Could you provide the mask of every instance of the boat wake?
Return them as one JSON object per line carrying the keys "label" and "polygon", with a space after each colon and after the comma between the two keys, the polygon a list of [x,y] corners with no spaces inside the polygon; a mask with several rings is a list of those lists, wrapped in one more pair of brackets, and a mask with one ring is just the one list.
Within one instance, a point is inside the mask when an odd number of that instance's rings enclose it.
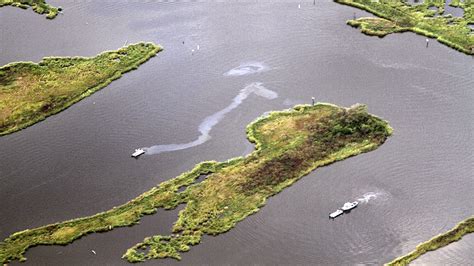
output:
{"label": "boat wake", "polygon": [[369,192],[367,193],[366,193],[361,197],[356,200],[360,202],[361,203],[365,203],[366,205],[369,201],[374,200],[384,195],[383,193],[379,192]]}
{"label": "boat wake", "polygon": [[195,140],[187,143],[177,144],[169,144],[157,145],[146,148],[143,148],[146,152],[147,155],[154,155],[166,152],[188,149],[189,148],[200,145],[208,141],[211,137],[210,132],[214,126],[218,124],[225,116],[228,113],[239,106],[249,95],[254,94],[270,100],[278,97],[277,93],[264,87],[261,82],[255,82],[248,85],[240,91],[238,95],[233,98],[232,102],[228,106],[221,110],[205,118],[198,127],[198,131],[202,134]]}
{"label": "boat wake", "polygon": [[224,76],[240,76],[258,73],[261,72],[267,71],[271,68],[265,64],[261,62],[248,62],[230,70],[228,72],[224,73]]}

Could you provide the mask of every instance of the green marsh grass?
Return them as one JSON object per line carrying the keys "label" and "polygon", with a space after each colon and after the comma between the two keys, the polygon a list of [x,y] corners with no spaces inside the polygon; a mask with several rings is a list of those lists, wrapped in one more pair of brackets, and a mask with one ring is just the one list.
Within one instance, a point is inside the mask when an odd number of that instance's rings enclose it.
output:
{"label": "green marsh grass", "polygon": [[0,0],[0,7],[5,6],[11,6],[18,7],[23,9],[27,9],[32,6],[33,11],[39,14],[46,14],[46,18],[50,19],[54,19],[58,14],[61,11],[60,8],[51,6],[52,5],[47,4],[45,0]]}
{"label": "green marsh grass", "polygon": [[[157,208],[174,209],[180,204],[185,205],[172,229],[173,234],[168,236],[157,235],[149,237],[126,251],[122,257],[132,263],[157,258],[168,258],[181,259],[181,254],[200,242],[203,235],[215,235],[226,232],[235,226],[237,222],[258,211],[265,203],[267,198],[274,195],[317,168],[358,154],[376,149],[392,134],[392,130],[386,121],[369,114],[365,106],[357,105],[350,108],[344,108],[333,105],[320,103],[314,106],[298,106],[287,111],[274,112],[251,123],[247,128],[247,137],[257,148],[246,157],[239,157],[223,162],[212,161],[200,163],[192,170],[162,183],[125,204],[92,216],[48,225],[15,233],[0,243],[0,262],[6,263],[13,260],[25,260],[24,253],[28,248],[39,245],[65,245],[89,233],[109,231],[116,227],[129,226],[137,224],[142,216],[155,213]],[[208,175],[202,182],[194,182],[202,175]],[[326,215],[326,210],[320,210],[321,215]]]}
{"label": "green marsh grass", "polygon": [[385,265],[392,266],[402,266],[407,265],[411,262],[427,252],[435,250],[441,248],[459,240],[465,235],[474,232],[474,216],[463,221],[458,224],[452,229],[429,240],[420,244],[411,252],[404,256],[398,258]]}
{"label": "green marsh grass", "polygon": [[120,78],[123,74],[136,68],[158,53],[162,48],[152,43],[138,43],[113,51],[104,52],[92,58],[80,57],[47,57],[38,63],[28,62],[16,62],[0,67],[0,136],[15,132],[43,120],[47,117],[57,113],[106,86],[114,80]]}
{"label": "green marsh grass", "polygon": [[[391,33],[410,31],[431,38],[435,38],[442,43],[452,48],[470,55],[474,55],[474,35],[468,25],[474,23],[474,0],[468,0],[461,2],[456,2],[452,5],[462,8],[464,11],[464,16],[459,18],[448,15],[443,15],[444,11],[445,0],[432,1],[426,0],[421,4],[413,5],[408,4],[403,0],[334,0],[335,2],[364,10],[379,17],[379,19],[369,18],[361,18],[348,21],[348,24],[355,27],[360,27],[364,34],[382,37]],[[435,11],[428,9],[431,7],[436,7],[439,15],[435,15]]]}

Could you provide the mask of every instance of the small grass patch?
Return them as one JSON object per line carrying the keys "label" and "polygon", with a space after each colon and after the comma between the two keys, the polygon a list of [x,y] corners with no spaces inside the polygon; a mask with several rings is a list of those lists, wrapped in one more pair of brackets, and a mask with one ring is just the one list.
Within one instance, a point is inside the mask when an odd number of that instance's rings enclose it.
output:
{"label": "small grass patch", "polygon": [[42,15],[45,14],[47,19],[54,19],[58,14],[61,10],[61,8],[51,6],[51,5],[47,4],[45,0],[0,0],[0,7],[7,6],[11,6],[18,7],[23,9],[27,9],[32,6],[33,11],[37,13]]}
{"label": "small grass patch", "polygon": [[446,0],[426,0],[421,3],[414,5],[410,5],[404,0],[334,0],[335,2],[364,10],[377,16],[380,18],[361,18],[347,21],[348,24],[355,27],[360,27],[364,34],[382,37],[391,33],[409,31],[432,38],[435,38],[442,43],[467,54],[474,55],[474,37],[468,25],[474,23],[474,1],[470,0],[451,2],[451,6],[462,8],[465,11],[463,17],[454,17],[450,14],[444,14],[444,9]]}
{"label": "small grass patch", "polygon": [[443,234],[441,234],[433,238],[426,242],[419,244],[414,251],[411,252],[404,256],[398,258],[385,265],[392,266],[402,266],[407,265],[411,262],[427,252],[435,250],[441,248],[459,240],[465,235],[474,232],[474,216],[463,221],[458,224],[452,229]]}
{"label": "small grass patch", "polygon": [[91,58],[79,57],[51,57],[45,58],[37,64],[32,62],[16,62],[0,67],[0,136],[12,133],[45,119],[49,116],[57,113],[106,86],[114,80],[119,78],[125,73],[134,69],[163,49],[152,43],[138,43],[113,51],[108,51]]}
{"label": "small grass patch", "polygon": [[356,28],[361,28],[361,32],[368,35],[382,37],[392,33],[407,31],[407,28],[400,27],[395,23],[389,20],[384,19],[380,18],[361,18],[354,20],[350,20],[346,23]]}
{"label": "small grass patch", "polygon": [[[228,231],[238,222],[259,210],[265,203],[267,198],[276,194],[316,168],[355,155],[373,150],[380,146],[393,131],[387,122],[368,113],[365,106],[357,105],[350,108],[343,108],[328,104],[318,104],[314,106],[297,106],[293,109],[280,112],[274,112],[251,123],[247,128],[248,139],[256,145],[256,150],[246,157],[238,157],[225,162],[202,162],[190,171],[162,183],[125,204],[95,215],[44,226],[15,233],[0,243],[0,263],[7,263],[13,260],[25,260],[24,254],[27,249],[39,245],[62,245],[67,244],[89,233],[108,231],[116,227],[135,225],[143,215],[156,213],[157,208],[172,209],[181,204],[185,205],[173,227],[171,236],[153,236],[127,250],[123,257],[130,262],[137,262],[158,258],[181,258],[181,253],[189,250],[190,246],[198,244],[203,234],[214,235]],[[195,181],[204,175],[208,176],[201,182]],[[186,185],[185,191],[179,189]]]}

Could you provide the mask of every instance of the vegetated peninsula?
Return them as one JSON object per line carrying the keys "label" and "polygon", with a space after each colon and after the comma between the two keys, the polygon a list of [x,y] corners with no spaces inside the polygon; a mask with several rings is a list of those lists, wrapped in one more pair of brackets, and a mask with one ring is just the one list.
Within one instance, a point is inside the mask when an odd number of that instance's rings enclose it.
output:
{"label": "vegetated peninsula", "polygon": [[[301,105],[285,111],[275,112],[256,120],[247,127],[247,135],[249,140],[256,145],[256,149],[245,157],[239,157],[223,162],[207,161],[196,165],[194,169],[162,183],[125,204],[92,216],[48,225],[15,233],[0,243],[0,263],[6,263],[12,260],[25,260],[24,253],[28,248],[38,245],[65,245],[88,233],[108,231],[116,227],[129,226],[138,223],[142,216],[155,213],[157,208],[174,209],[180,204],[186,204],[172,228],[173,234],[167,236],[155,235],[128,249],[122,257],[130,262],[140,262],[148,259],[169,257],[180,259],[180,253],[189,250],[191,245],[197,245],[204,234],[215,235],[228,231],[238,222],[259,210],[265,203],[267,198],[274,195],[317,168],[361,153],[371,151],[383,144],[393,131],[387,122],[368,113],[366,106],[360,105],[344,108],[329,104],[319,103],[313,106]],[[315,210],[322,215],[327,216],[327,210]]]}
{"label": "vegetated peninsula", "polygon": [[445,10],[446,0],[422,0],[418,3],[410,4],[405,0],[334,0],[335,2],[358,8],[370,12],[380,18],[374,18],[364,17],[347,21],[348,24],[355,27],[360,27],[362,32],[368,35],[372,35],[382,37],[390,33],[410,31],[432,38],[436,38],[441,42],[453,48],[468,54],[474,54],[474,36],[473,31],[470,27],[474,24],[474,0],[468,0],[463,1],[457,0],[452,0],[449,6],[461,8],[464,12],[463,17],[456,17],[451,14],[444,14]]}
{"label": "vegetated peninsula", "polygon": [[443,234],[437,236],[426,242],[419,244],[414,251],[411,252],[404,256],[398,258],[387,264],[389,266],[398,266],[407,265],[411,262],[427,252],[432,251],[450,244],[451,243],[460,240],[463,236],[474,232],[474,215],[458,224],[452,229]]}
{"label": "vegetated peninsula", "polygon": [[40,121],[51,115],[55,114],[104,87],[114,80],[120,78],[122,74],[134,69],[163,49],[152,43],[139,43],[127,46],[115,51],[108,51],[91,58],[79,57],[47,57],[38,63],[26,62],[16,62],[0,67],[0,136],[15,132]]}
{"label": "vegetated peninsula", "polygon": [[46,3],[45,0],[0,0],[0,7],[6,6],[8,5],[18,7],[23,9],[27,9],[31,6],[34,11],[35,12],[39,14],[46,14],[46,18],[51,19],[55,18],[57,15],[61,10],[62,9],[58,7],[54,7]]}

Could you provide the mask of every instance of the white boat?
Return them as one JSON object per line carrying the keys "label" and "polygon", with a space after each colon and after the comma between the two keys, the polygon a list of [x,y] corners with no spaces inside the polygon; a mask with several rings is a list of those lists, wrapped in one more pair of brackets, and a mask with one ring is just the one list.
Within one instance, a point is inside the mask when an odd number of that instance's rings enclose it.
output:
{"label": "white boat", "polygon": [[358,201],[353,201],[355,202],[347,202],[343,205],[341,209],[344,211],[348,211],[356,207],[357,207],[358,203],[359,205]]}
{"label": "white boat", "polygon": [[140,149],[135,149],[135,151],[131,156],[135,158],[138,158],[139,156],[144,154],[145,152],[144,150],[139,148]]}
{"label": "white boat", "polygon": [[343,214],[343,211],[339,209],[337,210],[336,211],[329,214],[329,217],[333,219],[342,214]]}

